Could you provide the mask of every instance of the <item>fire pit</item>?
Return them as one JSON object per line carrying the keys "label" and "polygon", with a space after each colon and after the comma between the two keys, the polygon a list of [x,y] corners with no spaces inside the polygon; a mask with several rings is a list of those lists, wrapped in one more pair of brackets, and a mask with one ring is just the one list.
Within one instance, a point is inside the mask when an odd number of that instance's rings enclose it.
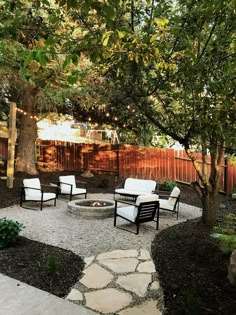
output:
{"label": "fire pit", "polygon": [[112,217],[114,216],[114,208],[115,206],[114,201],[110,200],[100,199],[82,199],[80,200],[74,200],[69,202],[67,206],[67,208],[68,212],[77,216],[82,217],[86,219],[102,219]]}

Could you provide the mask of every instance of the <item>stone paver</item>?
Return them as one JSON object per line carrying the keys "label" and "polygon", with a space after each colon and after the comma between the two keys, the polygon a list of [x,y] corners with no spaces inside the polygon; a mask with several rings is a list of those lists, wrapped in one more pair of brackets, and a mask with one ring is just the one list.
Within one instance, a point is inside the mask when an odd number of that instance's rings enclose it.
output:
{"label": "stone paver", "polygon": [[86,305],[91,308],[97,311],[104,313],[104,314],[109,313],[113,313],[127,306],[131,303],[132,299],[132,298],[131,294],[123,292],[120,291],[112,288],[108,289],[99,290],[94,292],[85,293]]}
{"label": "stone paver", "polygon": [[159,290],[160,288],[160,283],[157,281],[155,281],[151,284],[150,289],[151,290]]}
{"label": "stone paver", "polygon": [[137,257],[138,255],[138,251],[136,250],[114,250],[114,251],[103,253],[97,256],[97,260],[109,259],[126,258]]}
{"label": "stone paver", "polygon": [[126,309],[118,313],[120,315],[160,315],[162,314],[160,310],[156,307],[157,302],[153,300],[149,300],[151,301],[147,301],[142,304],[129,308]]}
{"label": "stone paver", "polygon": [[134,258],[118,258],[116,259],[108,259],[100,261],[100,262],[111,270],[116,273],[121,273],[134,272],[139,262],[138,259]]}
{"label": "stone paver", "polygon": [[113,278],[113,275],[109,272],[100,266],[96,264],[92,264],[84,271],[85,275],[81,278],[80,282],[88,288],[102,288],[106,286]]}
{"label": "stone paver", "polygon": [[154,261],[145,261],[147,262],[143,262],[138,265],[137,271],[142,272],[153,273],[157,270],[155,270],[155,266],[153,262]]}
{"label": "stone paver", "polygon": [[85,257],[84,260],[85,264],[85,268],[87,268],[90,264],[91,266],[91,264],[93,261],[95,257],[96,256],[91,256],[89,257]]}
{"label": "stone paver", "polygon": [[[161,315],[164,308],[163,299],[163,293],[158,280],[158,275],[155,270],[155,266],[151,258],[149,251],[145,249],[138,250],[115,250],[110,252],[106,252],[98,255],[92,259],[86,259],[86,263],[89,264],[84,271],[84,277],[76,284],[76,288],[73,288],[67,299],[71,300],[77,304],[81,304],[91,310],[99,312],[100,314],[131,315]],[[78,300],[74,299],[78,293]]]}
{"label": "stone paver", "polygon": [[148,286],[151,282],[152,281],[151,276],[150,274],[141,274],[135,273],[137,274],[133,274],[125,276],[120,276],[117,281],[117,285],[118,284],[125,289],[132,292],[137,294],[137,295],[142,297],[146,294]]}
{"label": "stone paver", "polygon": [[143,260],[150,260],[151,258],[151,256],[148,250],[144,249],[141,249],[140,252],[140,257],[139,255],[138,259]]}
{"label": "stone paver", "polygon": [[72,289],[71,291],[66,298],[67,300],[78,301],[83,301],[83,295],[80,291],[76,289]]}

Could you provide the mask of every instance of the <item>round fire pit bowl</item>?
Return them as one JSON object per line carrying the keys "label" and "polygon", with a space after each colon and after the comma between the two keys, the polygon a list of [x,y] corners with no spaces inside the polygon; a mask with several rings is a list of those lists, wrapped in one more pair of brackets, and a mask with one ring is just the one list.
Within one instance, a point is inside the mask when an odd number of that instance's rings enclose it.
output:
{"label": "round fire pit bowl", "polygon": [[115,205],[114,201],[110,200],[102,199],[79,199],[81,200],[76,200],[70,201],[67,205],[67,209],[69,213],[85,219],[103,219],[111,217],[115,216],[114,215],[114,211]]}

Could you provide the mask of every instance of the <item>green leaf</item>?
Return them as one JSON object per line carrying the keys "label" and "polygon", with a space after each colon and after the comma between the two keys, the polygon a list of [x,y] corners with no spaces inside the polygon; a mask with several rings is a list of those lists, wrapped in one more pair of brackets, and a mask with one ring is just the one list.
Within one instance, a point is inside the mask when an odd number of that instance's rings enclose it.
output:
{"label": "green leaf", "polygon": [[74,65],[78,65],[78,55],[74,54],[71,56],[71,59]]}
{"label": "green leaf", "polygon": [[160,18],[162,19],[158,18],[154,18],[154,23],[160,27],[162,27],[166,26],[169,22],[170,21],[166,18]]}
{"label": "green leaf", "polygon": [[158,35],[159,34],[156,34],[152,35],[150,39],[150,43],[152,43],[157,39]]}
{"label": "green leaf", "polygon": [[104,6],[103,10],[105,13],[107,18],[111,20],[113,20],[115,15],[115,12],[113,7],[111,6]]}
{"label": "green leaf", "polygon": [[27,67],[33,58],[33,53],[32,52],[29,54],[28,55],[24,62],[24,67]]}
{"label": "green leaf", "polygon": [[102,42],[103,46],[107,46],[109,39],[112,33],[113,32],[109,31],[105,33],[104,33],[102,38]]}
{"label": "green leaf", "polygon": [[64,69],[70,64],[71,60],[71,55],[70,55],[66,56],[66,57],[62,66],[63,70]]}
{"label": "green leaf", "polygon": [[36,54],[36,58],[37,58],[40,64],[40,65],[45,67],[47,63],[47,58],[45,52],[41,50],[38,50]]}
{"label": "green leaf", "polygon": [[50,37],[45,41],[45,45],[47,46],[52,45],[56,43],[56,40],[54,38]]}
{"label": "green leaf", "polygon": [[125,37],[126,33],[123,31],[118,31],[118,35],[119,39],[121,39]]}
{"label": "green leaf", "polygon": [[67,81],[67,82],[71,84],[75,84],[77,81],[77,76],[68,76]]}

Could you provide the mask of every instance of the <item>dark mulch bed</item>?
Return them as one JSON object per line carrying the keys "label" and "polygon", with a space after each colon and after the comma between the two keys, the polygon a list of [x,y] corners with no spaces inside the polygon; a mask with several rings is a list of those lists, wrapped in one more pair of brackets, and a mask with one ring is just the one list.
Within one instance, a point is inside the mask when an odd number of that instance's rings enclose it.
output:
{"label": "dark mulch bed", "polygon": [[[166,308],[166,314],[192,314],[214,314],[219,315],[236,314],[236,288],[230,285],[227,279],[227,268],[229,257],[222,254],[217,245],[216,241],[209,236],[209,230],[195,219],[167,229],[158,234],[152,243],[152,253],[164,292],[164,296]],[[13,247],[0,251],[0,272],[8,275],[59,296],[64,296],[80,276],[83,268],[83,263],[79,256],[65,250],[19,237],[18,241]],[[1,201],[0,208],[8,207],[13,204],[19,204],[20,188],[23,178],[33,177],[23,173],[15,173],[14,189],[7,189],[5,180],[0,180]],[[88,192],[112,193],[117,183],[114,176],[104,175],[97,175],[92,178],[81,177],[78,173],[74,173],[78,180],[86,181],[88,185]],[[225,214],[231,212],[236,213],[236,202],[223,195],[219,195],[222,206],[217,213],[217,220],[221,224]],[[181,191],[181,201],[191,205],[200,206],[200,201],[192,188],[183,184],[179,184]],[[56,183],[59,175],[73,174],[71,172],[44,172],[39,174],[42,183]],[[57,261],[60,268],[57,273],[53,273],[49,266],[53,266],[53,261]]]}
{"label": "dark mulch bed", "polygon": [[81,276],[84,265],[83,260],[77,255],[70,251],[38,242],[19,236],[15,244],[7,249],[0,250],[0,272],[11,277],[60,297],[63,297],[68,294],[71,288]]}
{"label": "dark mulch bed", "polygon": [[181,314],[185,315],[204,314],[225,315],[236,314],[236,288],[231,285],[227,279],[227,272],[229,260],[229,255],[223,255],[219,249],[214,239],[209,236],[210,231],[197,220],[192,220],[169,228],[161,232],[154,240],[152,246],[152,253],[156,267],[159,273],[161,286],[163,287],[166,307],[166,314]]}

